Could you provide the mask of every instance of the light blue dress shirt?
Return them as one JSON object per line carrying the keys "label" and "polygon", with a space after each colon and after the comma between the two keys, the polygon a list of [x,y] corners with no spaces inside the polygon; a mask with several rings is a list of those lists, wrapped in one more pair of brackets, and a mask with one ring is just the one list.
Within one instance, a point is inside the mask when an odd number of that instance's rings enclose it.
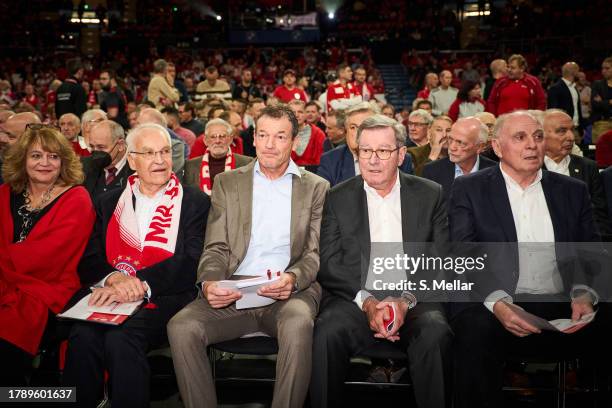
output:
{"label": "light blue dress shirt", "polygon": [[288,168],[282,176],[274,180],[270,180],[262,173],[258,162],[255,163],[253,175],[253,190],[251,231],[248,249],[244,259],[236,270],[235,275],[265,276],[269,268],[273,273],[284,272],[290,261],[290,235],[292,190],[293,176],[302,177],[298,167],[291,159]]}
{"label": "light blue dress shirt", "polygon": [[[477,156],[477,159],[472,169],[470,170],[470,174],[474,173],[479,170],[479,163],[480,159],[478,154]],[[455,171],[454,178],[464,175],[463,172],[458,164],[455,164]]]}

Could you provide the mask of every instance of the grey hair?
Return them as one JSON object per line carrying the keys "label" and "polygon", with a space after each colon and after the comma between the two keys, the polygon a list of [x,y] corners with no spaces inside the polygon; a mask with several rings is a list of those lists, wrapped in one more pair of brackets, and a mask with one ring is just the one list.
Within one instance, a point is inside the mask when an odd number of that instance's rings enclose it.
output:
{"label": "grey hair", "polygon": [[154,73],[160,74],[161,73],[165,73],[167,69],[168,65],[168,63],[163,59],[159,59],[155,61],[154,60],[153,67]]}
{"label": "grey hair", "polygon": [[78,116],[72,113],[65,113],[59,117],[58,122],[62,120],[62,118],[68,118],[75,119],[76,121],[76,125],[79,126],[80,126],[81,123],[80,120]]}
{"label": "grey hair", "polygon": [[159,124],[151,123],[147,123],[145,124],[141,124],[130,130],[127,136],[126,141],[128,152],[134,151],[136,141],[139,135],[145,130],[153,130],[157,131],[162,135],[167,138],[168,146],[171,147],[172,143],[171,137],[167,129]]}
{"label": "grey hair", "polygon": [[356,141],[359,143],[363,130],[371,129],[392,128],[394,132],[396,143],[396,147],[400,148],[405,146],[407,137],[405,127],[393,119],[381,114],[376,114],[364,120],[357,130]]}
{"label": "grey hair", "polygon": [[86,126],[84,125],[95,118],[93,117],[97,114],[102,116],[104,120],[108,120],[107,114],[106,112],[100,109],[90,109],[86,111],[82,114],[81,121],[81,127]]}
{"label": "grey hair", "polygon": [[107,126],[110,132],[112,143],[120,139],[125,139],[125,132],[122,126],[116,122],[109,120],[105,120],[95,124],[95,128],[98,128],[100,126]]}
{"label": "grey hair", "polygon": [[487,126],[479,120],[478,139],[479,143],[484,144],[488,141],[489,135],[489,130]]}
{"label": "grey hair", "polygon": [[226,121],[220,118],[216,118],[207,122],[204,133],[207,134],[208,132],[209,127],[217,125],[221,125],[225,127],[229,136],[233,133],[233,127]]}
{"label": "grey hair", "polygon": [[149,116],[149,120],[143,123],[144,124],[154,123],[167,128],[167,121],[164,115],[159,111],[153,108],[149,108],[147,109],[141,110],[139,114],[139,118],[144,115]]}
{"label": "grey hair", "polygon": [[518,110],[510,113],[504,114],[498,117],[495,123],[493,130],[493,134],[492,139],[498,139],[501,132],[505,126],[506,122],[515,118],[518,116],[526,116],[530,118],[535,122],[542,128],[542,122],[534,115],[534,111],[522,110]]}
{"label": "grey hair", "polygon": [[358,113],[369,112],[373,114],[380,114],[380,109],[376,103],[365,102],[361,102],[352,106],[345,111],[345,117],[347,118],[354,114]]}
{"label": "grey hair", "polygon": [[418,116],[425,120],[428,126],[430,126],[433,122],[434,118],[433,117],[430,113],[423,109],[418,109],[410,113],[409,118],[410,118],[414,116]]}

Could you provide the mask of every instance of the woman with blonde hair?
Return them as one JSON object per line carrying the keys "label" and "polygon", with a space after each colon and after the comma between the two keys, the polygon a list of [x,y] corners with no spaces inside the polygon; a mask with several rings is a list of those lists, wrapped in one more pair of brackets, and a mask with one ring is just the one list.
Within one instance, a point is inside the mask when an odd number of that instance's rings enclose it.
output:
{"label": "woman with blonde hair", "polygon": [[6,153],[2,168],[4,183],[0,188],[0,359],[6,368],[0,375],[0,386],[25,385],[28,364],[37,352],[49,319],[60,312],[70,298],[80,286],[77,265],[85,248],[95,220],[95,214],[88,192],[79,185],[84,180],[80,162],[66,138],[56,128],[32,123]]}

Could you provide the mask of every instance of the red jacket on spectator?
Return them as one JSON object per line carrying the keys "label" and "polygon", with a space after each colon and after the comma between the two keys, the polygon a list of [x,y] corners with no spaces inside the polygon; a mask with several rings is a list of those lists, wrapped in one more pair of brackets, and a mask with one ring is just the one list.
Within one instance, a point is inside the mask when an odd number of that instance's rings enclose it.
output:
{"label": "red jacket on spectator", "polygon": [[425,87],[417,93],[417,98],[424,99],[428,99],[430,94],[430,89],[427,87]]}
{"label": "red jacket on spectator", "polygon": [[492,87],[487,104],[487,111],[497,116],[517,110],[524,109],[529,109],[546,110],[546,95],[539,80],[535,77],[529,74],[525,73],[522,79],[514,80],[505,77],[499,78]]}
{"label": "red jacket on spectator", "polygon": [[[471,100],[465,101],[457,98],[450,107],[448,112],[448,116],[455,122],[456,122],[458,118],[472,116],[479,112],[485,111],[486,106],[486,102],[482,98],[478,98]],[[464,115],[460,115],[463,108]],[[465,104],[462,109],[461,104]]]}
{"label": "red jacket on spectator", "polygon": [[344,99],[349,99],[353,97],[361,95],[358,89],[351,83],[347,83],[346,85],[342,85],[339,79],[334,82],[327,89],[327,100],[328,110],[333,109],[331,105],[331,101],[335,100]]}
{"label": "red jacket on spectator", "polygon": [[324,132],[316,126],[312,125],[306,125],[311,127],[311,134],[309,142],[305,150],[301,156],[298,156],[295,151],[291,151],[291,159],[299,166],[304,166],[319,165],[321,156],[323,153],[323,145],[326,137]]}
{"label": "red jacket on spectator", "polygon": [[277,98],[284,103],[288,103],[290,101],[294,99],[299,99],[307,103],[308,99],[304,91],[296,87],[290,90],[285,85],[281,85],[276,88],[273,94],[273,96]]}
{"label": "red jacket on spectator", "polygon": [[369,83],[365,82],[360,86],[357,82],[353,82],[353,85],[356,89],[358,93],[359,94],[363,96],[363,101],[368,101],[374,99],[374,95],[375,93],[373,88]]}
{"label": "red jacket on spectator", "polygon": [[78,156],[81,157],[86,157],[91,155],[91,152],[85,148],[83,148],[79,142],[78,138],[71,142],[73,149]]}

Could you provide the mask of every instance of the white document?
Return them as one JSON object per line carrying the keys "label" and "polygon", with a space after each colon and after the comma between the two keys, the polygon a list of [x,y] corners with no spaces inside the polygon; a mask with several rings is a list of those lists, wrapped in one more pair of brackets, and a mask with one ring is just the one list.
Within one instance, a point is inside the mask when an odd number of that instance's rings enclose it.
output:
{"label": "white document", "polygon": [[139,308],[143,300],[135,302],[121,303],[114,303],[108,306],[98,307],[87,305],[92,294],[88,294],[82,298],[79,302],[65,312],[58,315],[58,317],[65,318],[90,321],[108,324],[120,324],[122,323]]}
{"label": "white document", "polygon": [[268,297],[261,296],[257,294],[258,289],[264,286],[268,285],[276,281],[281,277],[273,277],[269,279],[264,276],[248,277],[236,276],[237,279],[225,280],[217,282],[218,287],[226,289],[237,290],[242,293],[242,298],[236,301],[236,309],[243,309],[266,306],[276,302],[276,300]]}
{"label": "white document", "polygon": [[557,319],[549,321],[528,312],[516,305],[512,304],[508,304],[518,315],[529,323],[538,328],[544,330],[556,331],[566,333],[572,333],[593,321],[597,312],[595,310],[594,312],[583,316],[580,320],[576,321],[569,319]]}

